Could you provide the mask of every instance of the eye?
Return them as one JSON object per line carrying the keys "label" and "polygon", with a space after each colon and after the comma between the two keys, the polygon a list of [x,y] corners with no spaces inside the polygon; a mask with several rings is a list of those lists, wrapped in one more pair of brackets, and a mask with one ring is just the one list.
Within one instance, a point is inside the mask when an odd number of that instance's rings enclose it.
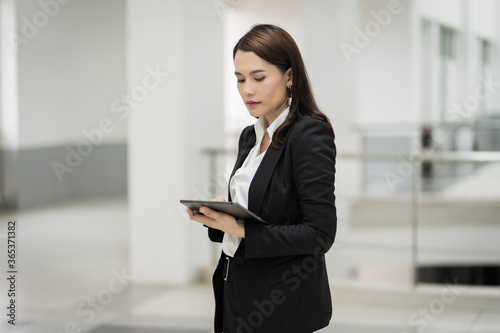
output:
{"label": "eye", "polygon": [[259,78],[255,78],[255,81],[260,82],[264,80],[265,78],[265,76]]}
{"label": "eye", "polygon": [[242,83],[245,82],[245,79],[238,79],[237,81],[238,83]]}

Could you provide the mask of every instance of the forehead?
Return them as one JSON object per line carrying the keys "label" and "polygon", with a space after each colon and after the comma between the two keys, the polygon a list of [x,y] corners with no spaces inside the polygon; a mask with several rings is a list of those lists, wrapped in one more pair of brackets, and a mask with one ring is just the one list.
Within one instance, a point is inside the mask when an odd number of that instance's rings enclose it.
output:
{"label": "forehead", "polygon": [[246,75],[253,71],[258,70],[272,71],[276,71],[279,69],[272,64],[264,60],[258,56],[254,52],[240,51],[236,51],[234,62],[235,66],[235,71],[244,75]]}

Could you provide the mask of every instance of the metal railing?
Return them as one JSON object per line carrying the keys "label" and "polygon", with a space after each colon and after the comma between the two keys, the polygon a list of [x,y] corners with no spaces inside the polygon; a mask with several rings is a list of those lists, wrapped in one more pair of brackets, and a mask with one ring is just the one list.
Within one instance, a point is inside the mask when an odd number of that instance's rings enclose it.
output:
{"label": "metal railing", "polygon": [[[472,162],[479,163],[500,162],[500,152],[491,151],[473,152],[435,152],[422,150],[415,152],[387,153],[367,153],[345,152],[338,153],[337,158],[338,161],[347,160],[363,161],[374,160],[380,160],[397,161],[402,157],[408,157],[414,164],[413,166],[416,170],[420,168],[424,162],[432,163],[447,162]],[[419,182],[422,175],[418,172],[412,172],[411,179],[410,205],[411,215],[411,266],[413,273],[413,287],[416,287],[418,283],[417,275],[418,263],[418,240],[419,218],[418,214],[419,196]],[[217,148],[205,148],[202,153],[209,156],[209,164],[211,180],[216,173],[217,160],[223,156],[236,156],[236,151]],[[215,184],[211,188],[216,189]]]}

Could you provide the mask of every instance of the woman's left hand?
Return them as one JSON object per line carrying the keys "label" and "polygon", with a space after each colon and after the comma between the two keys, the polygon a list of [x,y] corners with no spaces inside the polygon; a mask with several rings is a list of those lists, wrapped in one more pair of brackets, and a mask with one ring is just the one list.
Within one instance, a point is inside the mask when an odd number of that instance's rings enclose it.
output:
{"label": "woman's left hand", "polygon": [[215,211],[206,207],[201,207],[199,212],[203,214],[198,214],[194,213],[191,209],[187,208],[187,211],[191,219],[200,223],[208,227],[220,230],[238,237],[245,238],[245,230],[243,224],[236,221],[236,220],[233,216],[220,212]]}

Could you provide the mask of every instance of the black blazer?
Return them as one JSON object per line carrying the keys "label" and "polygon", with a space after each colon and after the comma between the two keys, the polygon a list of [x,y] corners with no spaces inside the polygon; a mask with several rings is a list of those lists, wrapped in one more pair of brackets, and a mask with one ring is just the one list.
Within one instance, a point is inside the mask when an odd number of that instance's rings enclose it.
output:
{"label": "black blazer", "polygon": [[[336,151],[333,132],[325,122],[309,118],[300,119],[285,132],[283,144],[278,149],[270,145],[252,181],[249,191],[248,208],[270,224],[245,224],[245,235],[232,261],[239,311],[244,324],[241,332],[291,333],[312,332],[328,325],[332,314],[332,305],[324,255],[334,243],[337,222],[334,189]],[[223,253],[213,276],[213,282],[216,305],[215,320],[215,333],[222,332],[222,303],[224,256]],[[240,136],[237,160],[231,177],[242,164],[256,142],[255,126],[247,126]],[[209,228],[209,238],[215,242],[222,242],[224,232]]]}

